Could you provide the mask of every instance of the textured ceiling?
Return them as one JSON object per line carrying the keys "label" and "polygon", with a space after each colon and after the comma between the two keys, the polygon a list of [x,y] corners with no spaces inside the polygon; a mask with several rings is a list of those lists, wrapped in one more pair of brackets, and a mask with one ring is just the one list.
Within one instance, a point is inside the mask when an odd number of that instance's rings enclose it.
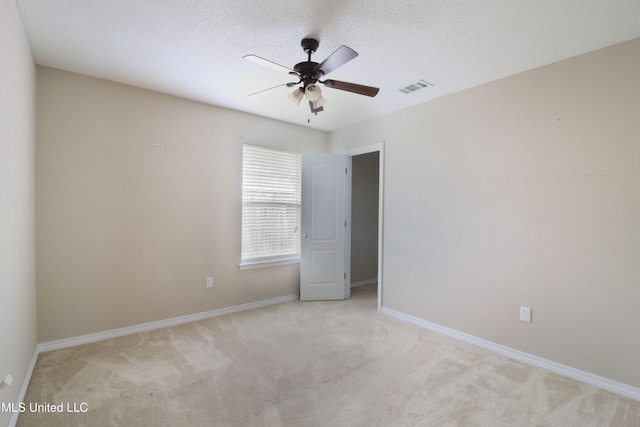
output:
{"label": "textured ceiling", "polygon": [[[323,130],[332,130],[543,65],[624,41],[640,37],[640,0],[369,0],[312,1],[308,0],[233,1],[207,0],[17,0],[37,64],[123,83]],[[281,87],[249,97],[245,95],[291,81],[289,76],[242,59],[243,55],[254,54],[289,67],[306,59],[299,40],[308,36],[319,38],[320,47],[312,59],[319,63],[344,43],[361,55],[330,74],[329,78],[380,87],[378,97],[371,98],[322,87],[327,103],[324,111],[314,116],[304,104],[297,108],[286,96],[293,89]],[[406,96],[397,90],[420,79],[433,83],[433,87]]]}

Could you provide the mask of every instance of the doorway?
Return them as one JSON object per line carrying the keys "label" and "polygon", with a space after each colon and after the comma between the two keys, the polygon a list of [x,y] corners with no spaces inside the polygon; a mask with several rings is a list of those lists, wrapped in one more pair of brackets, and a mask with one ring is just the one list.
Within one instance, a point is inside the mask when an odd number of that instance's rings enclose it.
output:
{"label": "doorway", "polygon": [[350,260],[350,288],[369,285],[377,284],[377,310],[381,311],[382,303],[382,222],[383,205],[382,201],[383,193],[383,144],[379,143],[351,150],[347,153],[351,156],[351,183],[350,187],[351,215],[351,223],[349,240]]}
{"label": "doorway", "polygon": [[[302,169],[302,204],[300,276],[300,299],[304,301],[350,298],[351,283],[357,285],[377,282],[377,310],[381,312],[383,300],[383,229],[384,183],[384,142],[348,150],[346,154],[307,154],[303,156]],[[356,188],[356,204],[364,203],[359,197],[361,192],[367,193],[367,205],[372,216],[365,220],[363,225],[357,218],[358,226],[364,225],[354,236],[354,251],[363,251],[369,264],[364,270],[359,267],[353,267],[359,276],[352,280],[351,273],[351,257],[352,251],[351,230],[354,224],[351,218],[353,189],[351,168],[353,157],[373,153],[375,155],[361,157],[366,163],[377,162],[377,178],[375,168],[365,167],[370,171],[362,176],[360,167],[356,180],[369,187],[367,191]],[[356,264],[362,262],[357,253]],[[359,240],[364,235],[368,237],[364,242]],[[362,243],[367,247],[362,250]]]}

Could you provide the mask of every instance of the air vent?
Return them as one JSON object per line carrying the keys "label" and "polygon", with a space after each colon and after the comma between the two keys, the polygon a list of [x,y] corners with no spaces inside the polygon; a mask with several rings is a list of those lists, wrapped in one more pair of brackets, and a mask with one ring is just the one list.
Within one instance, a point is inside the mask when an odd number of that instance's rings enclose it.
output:
{"label": "air vent", "polygon": [[420,80],[405,87],[401,89],[398,91],[404,94],[409,94],[426,88],[434,85],[421,79],[422,80]]}

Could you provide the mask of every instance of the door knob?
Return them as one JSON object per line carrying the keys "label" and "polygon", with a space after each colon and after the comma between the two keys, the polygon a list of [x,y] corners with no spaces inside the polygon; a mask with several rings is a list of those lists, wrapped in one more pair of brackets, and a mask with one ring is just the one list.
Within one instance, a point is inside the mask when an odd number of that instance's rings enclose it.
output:
{"label": "door knob", "polygon": [[308,234],[307,233],[303,233],[303,238],[307,238],[308,236]]}

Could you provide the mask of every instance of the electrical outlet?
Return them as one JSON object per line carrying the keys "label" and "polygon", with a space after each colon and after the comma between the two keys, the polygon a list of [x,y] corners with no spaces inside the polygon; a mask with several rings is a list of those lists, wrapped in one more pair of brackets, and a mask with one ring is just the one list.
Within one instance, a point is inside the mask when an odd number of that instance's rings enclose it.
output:
{"label": "electrical outlet", "polygon": [[522,306],[520,308],[520,320],[527,322],[531,322],[531,308]]}
{"label": "electrical outlet", "polygon": [[212,288],[213,286],[213,277],[207,277],[206,280],[206,288]]}
{"label": "electrical outlet", "polygon": [[13,378],[10,374],[7,374],[3,382],[1,383],[0,384],[0,388],[2,388],[6,386],[10,386],[12,384]]}

